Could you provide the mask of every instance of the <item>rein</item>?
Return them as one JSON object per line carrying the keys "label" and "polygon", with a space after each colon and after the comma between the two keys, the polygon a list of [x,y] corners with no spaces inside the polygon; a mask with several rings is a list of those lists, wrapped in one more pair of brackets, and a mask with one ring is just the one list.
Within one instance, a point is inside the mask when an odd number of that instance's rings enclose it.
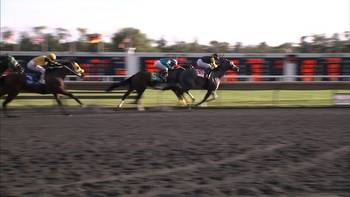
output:
{"label": "rein", "polygon": [[75,75],[79,77],[80,77],[76,72],[67,66],[65,65],[62,66],[71,72]]}
{"label": "rein", "polygon": [[68,70],[75,75],[79,77],[80,77],[76,72],[67,66],[63,64],[58,65],[60,66],[52,66],[47,68],[50,69],[57,69],[64,68]]}

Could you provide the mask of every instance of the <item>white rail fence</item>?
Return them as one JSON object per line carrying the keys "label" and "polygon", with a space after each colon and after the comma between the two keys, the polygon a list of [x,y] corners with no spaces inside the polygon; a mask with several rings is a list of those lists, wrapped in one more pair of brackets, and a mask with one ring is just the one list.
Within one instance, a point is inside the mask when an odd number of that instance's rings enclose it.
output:
{"label": "white rail fence", "polygon": [[[259,76],[253,75],[237,75],[233,76],[224,76],[225,79],[235,78],[236,79],[243,79],[243,81],[254,82],[260,82],[255,80],[257,78],[265,79],[269,79],[275,81],[280,81],[280,82],[284,81],[289,78],[301,79],[306,78],[311,78],[313,82],[314,81],[333,81],[330,79],[335,78],[339,79],[336,81],[350,81],[350,75],[290,75],[292,76],[284,75],[263,75]],[[123,79],[128,77],[124,75],[86,75],[83,79],[78,77],[74,75],[67,75],[65,81],[69,81],[71,83],[77,82],[81,82],[83,81],[87,83],[91,82],[95,83],[99,83],[118,81],[122,78]],[[232,81],[224,81],[221,83],[232,83]],[[239,81],[233,81],[236,82],[241,82]],[[262,80],[261,82],[262,82],[266,80]]]}

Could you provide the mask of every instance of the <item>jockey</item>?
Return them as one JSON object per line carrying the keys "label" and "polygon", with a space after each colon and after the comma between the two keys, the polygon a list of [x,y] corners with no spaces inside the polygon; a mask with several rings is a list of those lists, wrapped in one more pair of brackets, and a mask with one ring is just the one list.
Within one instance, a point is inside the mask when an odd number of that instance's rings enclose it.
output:
{"label": "jockey", "polygon": [[218,66],[216,63],[217,60],[219,60],[219,56],[215,53],[210,56],[204,56],[198,59],[197,61],[197,65],[201,68],[205,70],[205,71],[208,72],[208,76],[207,74],[208,77],[212,69],[219,67]]}
{"label": "jockey", "polygon": [[49,63],[51,63],[58,64],[55,62],[56,58],[56,54],[54,53],[50,53],[46,56],[42,55],[34,58],[28,62],[27,67],[28,68],[31,70],[36,71],[41,73],[40,79],[38,83],[45,84],[45,69],[44,67]]}
{"label": "jockey", "polygon": [[169,69],[173,69],[174,67],[178,65],[178,63],[176,59],[168,58],[163,58],[155,62],[155,66],[159,69],[160,69],[160,75],[161,79],[165,82],[167,81],[168,71]]}
{"label": "jockey", "polygon": [[[11,55],[8,54],[0,58],[0,66],[6,65],[8,67],[3,70],[3,69],[0,69],[0,73],[1,71],[2,70],[2,72],[8,69],[12,71],[17,71],[20,67],[20,65],[16,59]],[[2,74],[1,72],[0,74]]]}

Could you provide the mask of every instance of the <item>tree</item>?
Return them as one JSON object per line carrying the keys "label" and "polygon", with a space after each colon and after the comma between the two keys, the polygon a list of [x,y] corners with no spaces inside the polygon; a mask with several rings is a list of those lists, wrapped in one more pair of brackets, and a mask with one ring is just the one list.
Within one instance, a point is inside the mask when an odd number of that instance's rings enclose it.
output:
{"label": "tree", "polygon": [[167,44],[167,41],[163,38],[160,39],[155,41],[156,45],[157,48],[161,51],[162,51],[166,48]]}
{"label": "tree", "polygon": [[67,29],[61,28],[57,28],[55,29],[56,31],[56,36],[60,43],[62,43],[67,42],[67,38],[71,36],[71,35]]}
{"label": "tree", "polygon": [[78,40],[79,41],[75,42],[75,46],[77,51],[87,51],[89,50],[89,46],[87,42],[87,28],[83,28],[79,27],[78,29],[77,27],[77,31],[78,31],[80,35]]}
{"label": "tree", "polygon": [[27,32],[21,32],[20,37],[19,46],[20,44],[20,50],[25,51],[36,51],[40,50],[40,46],[33,43],[31,38]]}
{"label": "tree", "polygon": [[204,47],[198,43],[198,40],[195,40],[191,43],[187,44],[187,48],[186,46],[187,52],[202,52],[204,51],[206,47]]}
{"label": "tree", "polygon": [[136,48],[136,51],[143,52],[149,52],[156,51],[156,49],[155,48],[151,46],[151,40],[146,37],[146,35],[139,30],[134,28],[125,28],[115,33],[112,38],[112,43],[116,51],[123,51],[127,48],[131,47]]}
{"label": "tree", "polygon": [[14,33],[12,30],[6,30],[1,33],[2,35],[2,41],[6,43],[10,43],[12,42],[11,40],[13,39]]}
{"label": "tree", "polygon": [[220,42],[213,40],[215,41],[210,41],[210,47],[209,52],[217,53],[221,53],[229,51],[229,43],[225,42]]}
{"label": "tree", "polygon": [[78,31],[80,35],[78,42],[79,40],[79,42],[83,42],[87,41],[87,28],[77,28]]}
{"label": "tree", "polygon": [[1,32],[1,36],[2,36],[0,43],[0,49],[3,51],[13,50],[13,46],[15,46],[14,39],[13,41],[14,36],[14,32],[11,30],[7,28],[2,28],[5,30]]}
{"label": "tree", "polygon": [[232,51],[238,53],[241,52],[242,44],[241,42],[240,42],[236,42],[236,45],[235,43],[233,50],[235,51]]}

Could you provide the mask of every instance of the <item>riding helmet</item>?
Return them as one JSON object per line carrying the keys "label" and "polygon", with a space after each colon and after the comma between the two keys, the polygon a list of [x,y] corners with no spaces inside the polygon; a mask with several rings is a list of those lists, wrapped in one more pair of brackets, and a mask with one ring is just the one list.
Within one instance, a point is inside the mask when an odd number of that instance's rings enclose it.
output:
{"label": "riding helmet", "polygon": [[48,58],[53,61],[56,60],[56,54],[54,53],[49,53]]}

